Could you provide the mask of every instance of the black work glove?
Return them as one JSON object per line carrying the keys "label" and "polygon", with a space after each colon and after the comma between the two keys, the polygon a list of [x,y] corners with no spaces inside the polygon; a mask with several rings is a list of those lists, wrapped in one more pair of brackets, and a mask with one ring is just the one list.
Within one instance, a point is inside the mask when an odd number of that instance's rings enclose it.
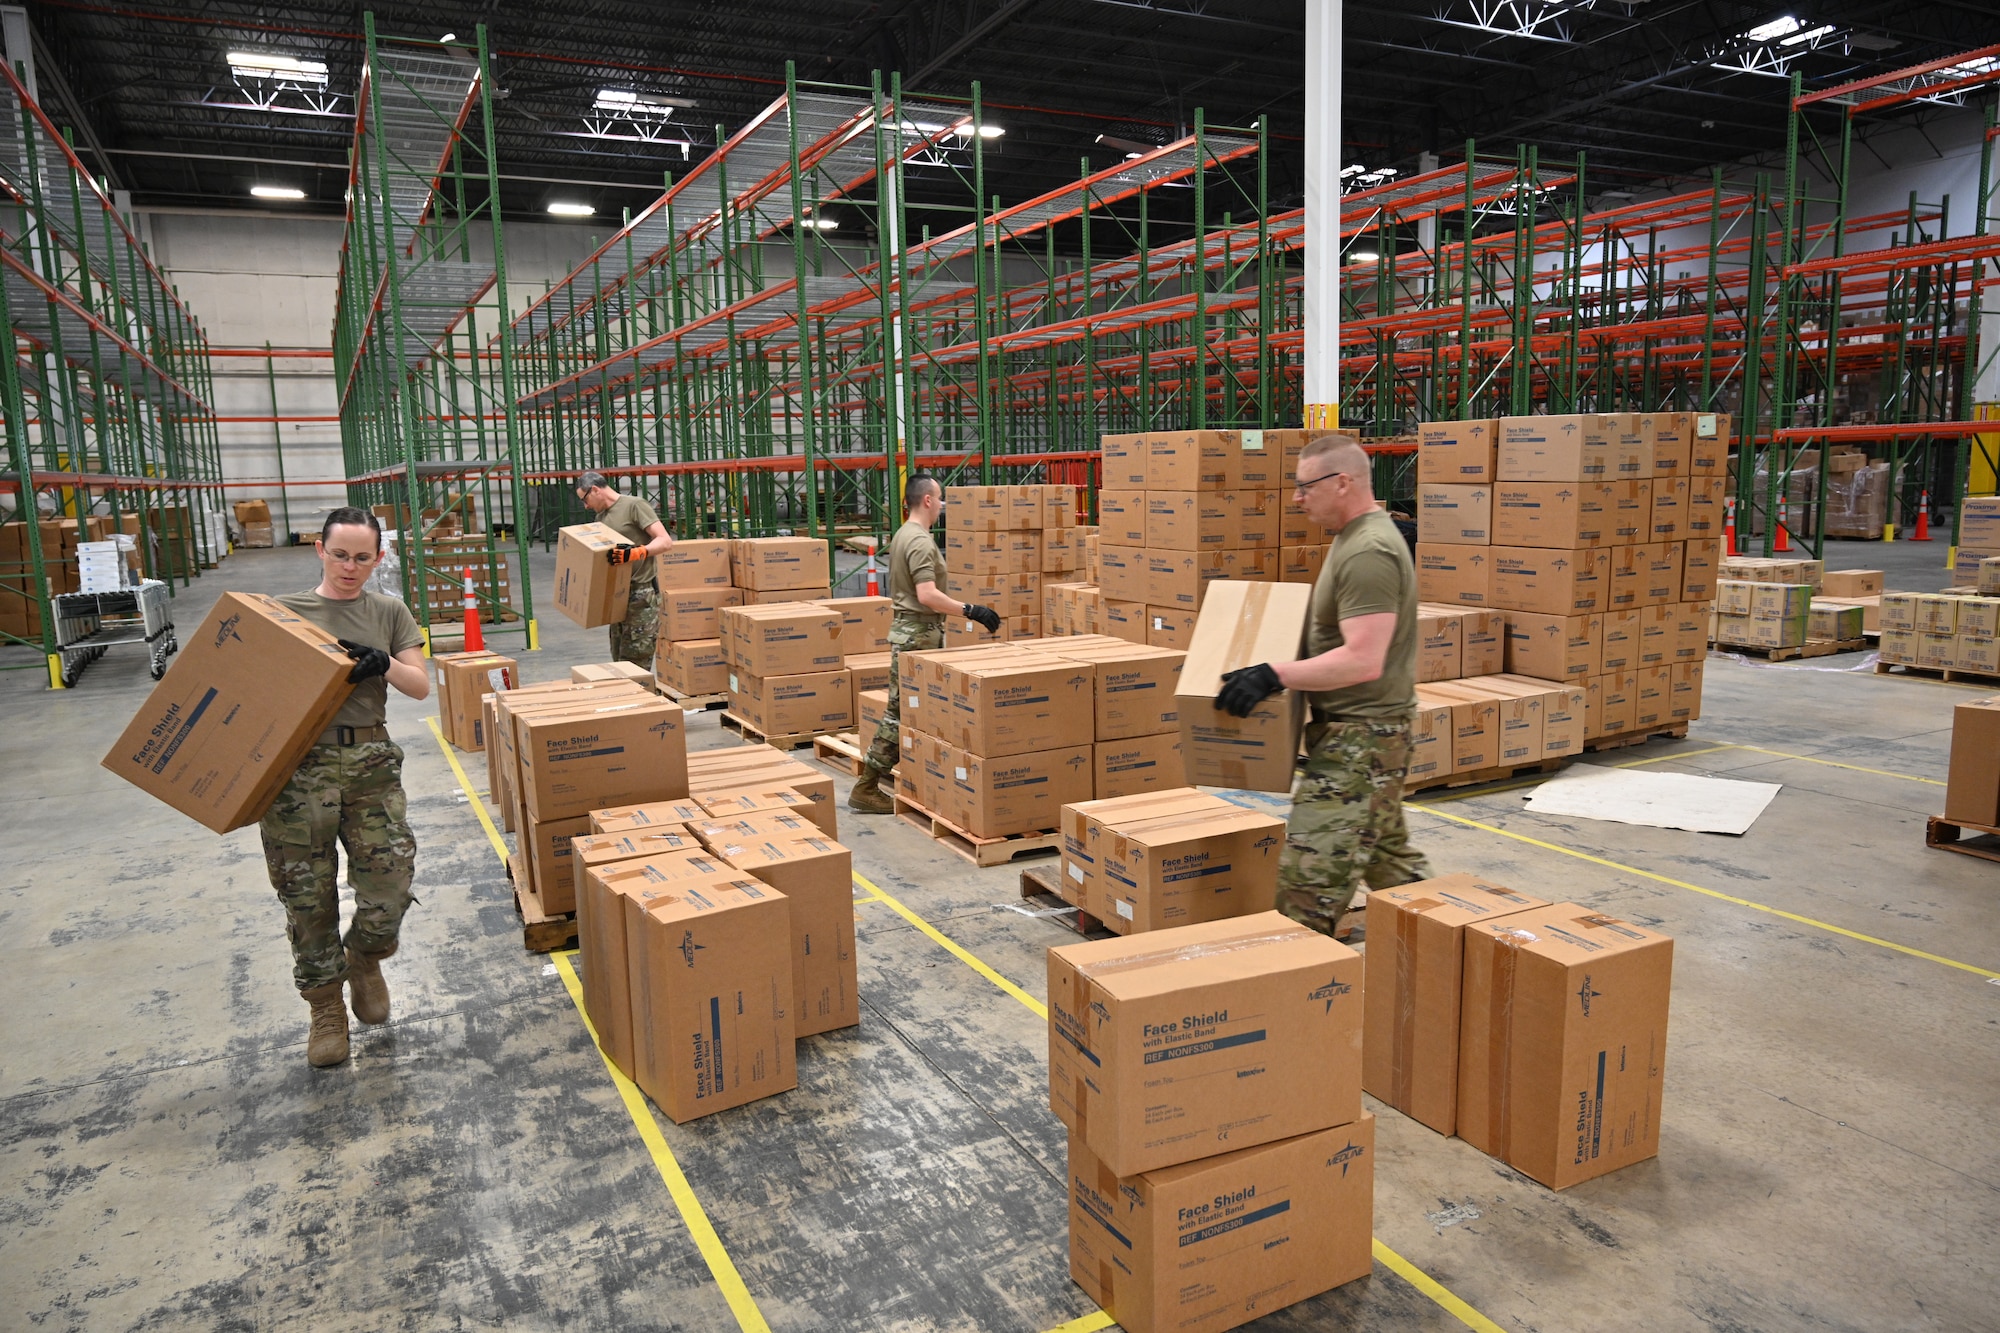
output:
{"label": "black work glove", "polygon": [[386,675],[391,663],[391,656],[383,650],[340,638],[337,643],[356,664],[349,674],[348,680],[349,684],[357,684],[369,679]]}
{"label": "black work glove", "polygon": [[1262,701],[1285,688],[1273,667],[1267,663],[1260,664],[1227,672],[1222,676],[1223,685],[1214,702],[1218,708],[1238,718],[1247,718]]}
{"label": "black work glove", "polygon": [[646,553],[644,548],[627,543],[608,548],[605,553],[607,564],[614,566],[634,562],[644,557]]}
{"label": "black work glove", "polygon": [[969,603],[964,606],[965,618],[979,625],[991,633],[996,633],[1000,630],[1002,622],[1001,617],[990,607]]}

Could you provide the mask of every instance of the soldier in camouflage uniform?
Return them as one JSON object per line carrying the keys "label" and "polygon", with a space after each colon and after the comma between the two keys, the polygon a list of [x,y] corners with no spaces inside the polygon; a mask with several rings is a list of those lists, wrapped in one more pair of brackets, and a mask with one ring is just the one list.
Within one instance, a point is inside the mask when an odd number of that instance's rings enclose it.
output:
{"label": "soldier in camouflage uniform", "polygon": [[[389,737],[386,722],[387,685],[419,701],[430,693],[420,630],[403,602],[362,587],[381,553],[379,525],[368,511],[340,507],[329,516],[316,547],[324,572],[316,590],[279,597],[284,605],[337,638],[356,663],[348,679],[355,686],[330,726],[301,762],[261,820],[260,831],[271,881],[286,912],[297,987],[313,1010],[307,1055],[313,1066],[335,1065],[347,1059],[349,1042],[343,988],[351,988],[354,1017],[365,1023],[380,1024],[389,1018],[389,995],[379,965],[397,951],[401,921],[410,903],[416,849],[400,779],[403,751]],[[338,850],[345,849],[356,911],[344,937],[339,927]]]}
{"label": "soldier in camouflage uniform", "polygon": [[1431,877],[1430,867],[1409,842],[1401,805],[1414,711],[1417,637],[1415,573],[1406,542],[1372,495],[1367,454],[1352,437],[1328,434],[1308,443],[1297,466],[1295,497],[1309,516],[1335,534],[1316,582],[1302,661],[1251,666],[1227,673],[1216,706],[1245,717],[1265,698],[1285,688],[1308,691],[1313,716],[1295,781],[1286,847],[1279,866],[1277,909],[1297,921],[1331,936],[1360,886],[1385,888]]}
{"label": "soldier in camouflage uniform", "polygon": [[603,474],[587,470],[578,477],[577,496],[601,523],[614,529],[624,541],[605,553],[611,565],[629,564],[633,566],[626,618],[608,627],[612,660],[632,663],[650,671],[654,670],[658,622],[658,585],[652,556],[674,544],[655,509],[643,498],[625,495],[610,488]]}
{"label": "soldier in camouflage uniform", "polygon": [[931,531],[945,511],[942,487],[934,478],[915,475],[905,484],[905,521],[892,538],[889,548],[890,592],[895,613],[889,637],[891,646],[890,685],[886,712],[864,760],[864,770],[848,797],[848,807],[862,813],[890,813],[894,802],[881,785],[900,758],[901,653],[943,647],[944,618],[957,613],[995,633],[1002,620],[992,608],[955,601],[937,588],[944,564]]}

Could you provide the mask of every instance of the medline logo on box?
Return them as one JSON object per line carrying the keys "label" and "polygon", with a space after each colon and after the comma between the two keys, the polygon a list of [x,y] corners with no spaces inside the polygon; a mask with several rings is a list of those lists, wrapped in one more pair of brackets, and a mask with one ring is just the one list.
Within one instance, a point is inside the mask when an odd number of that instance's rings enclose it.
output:
{"label": "medline logo on box", "polygon": [[1339,982],[1337,977],[1308,993],[1307,999],[1323,999],[1325,1003],[1324,1013],[1330,1013],[1333,999],[1351,993],[1351,984]]}
{"label": "medline logo on box", "polygon": [[693,968],[695,961],[694,954],[705,949],[705,947],[694,942],[691,929],[684,932],[680,948],[687,966]]}
{"label": "medline logo on box", "polygon": [[1328,1167],[1338,1164],[1344,1178],[1351,1162],[1359,1159],[1367,1149],[1350,1141],[1346,1146],[1328,1158],[1326,1163]]}
{"label": "medline logo on box", "polygon": [[240,643],[244,641],[237,632],[237,627],[242,618],[241,612],[227,617],[218,625],[213,646],[220,649],[225,639],[233,639]]}
{"label": "medline logo on box", "polygon": [[1600,997],[1602,993],[1593,989],[1591,983],[1591,977],[1586,973],[1577,994],[1580,1000],[1582,1016],[1587,1019],[1591,1016],[1591,1000]]}

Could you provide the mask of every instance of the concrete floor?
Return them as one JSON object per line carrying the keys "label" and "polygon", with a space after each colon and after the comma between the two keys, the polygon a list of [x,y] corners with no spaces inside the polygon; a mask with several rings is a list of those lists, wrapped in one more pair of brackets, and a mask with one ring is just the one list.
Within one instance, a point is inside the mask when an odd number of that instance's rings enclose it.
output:
{"label": "concrete floor", "polygon": [[[0,1013],[0,1307],[33,1329],[730,1329],[739,1325],[548,957],[523,953],[501,867],[416,704],[392,704],[420,850],[418,895],[391,977],[396,1020],[358,1033],[350,1065],[314,1072],[303,1062],[304,1019],[254,830],[212,836],[96,767],[149,683],[140,657],[114,650],[73,691],[49,694],[35,671],[0,672]],[[2000,912],[2000,867],[1923,847],[1924,814],[1940,809],[1952,704],[1978,690],[1855,672],[1853,655],[1777,667],[1711,659],[1706,714],[1688,738],[1610,757],[1786,784],[1749,835],[1736,839],[1525,815],[1516,791],[1416,802],[1411,825],[1439,872],[1474,871],[1547,897],[1574,897],[1676,936],[1674,1023],[1661,1157],[1558,1195],[1380,1106],[1376,1236],[1502,1330],[1964,1330],[2000,1328]],[[864,1015],[860,1028],[801,1043],[797,1092],[681,1127],[646,1109],[769,1328],[1039,1332],[1093,1313],[1066,1275],[1062,1133],[1045,1104],[1045,1028],[1037,1015],[881,901],[858,904]],[[1032,997],[1044,992],[1043,950],[1074,935],[1014,911],[1015,870],[976,871],[896,821],[842,815],[859,873]],[[1460,1330],[1462,1320],[1379,1262],[1373,1277],[1258,1323],[1257,1329]],[[240,553],[175,600],[184,627],[223,589],[309,587],[308,554]],[[535,681],[604,655],[604,637],[549,616],[523,674]],[[1839,566],[1884,565],[1914,548],[1847,542],[1831,550]],[[707,713],[689,728],[698,748],[735,743]]]}

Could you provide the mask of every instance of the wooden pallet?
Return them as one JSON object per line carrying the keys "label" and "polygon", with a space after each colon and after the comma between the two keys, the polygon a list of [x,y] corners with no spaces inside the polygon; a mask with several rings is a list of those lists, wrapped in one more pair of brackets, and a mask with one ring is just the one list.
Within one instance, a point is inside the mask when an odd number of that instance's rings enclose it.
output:
{"label": "wooden pallet", "polygon": [[773,748],[787,752],[811,746],[818,737],[835,733],[768,734],[761,731],[732,711],[725,709],[721,715],[721,724],[724,729],[737,733],[748,743],[769,745]]}
{"label": "wooden pallet", "polygon": [[976,865],[984,868],[1001,865],[1021,855],[1059,851],[1061,840],[1060,830],[1039,831],[998,838],[984,838],[971,833],[905,797],[898,795],[893,800],[898,817]]}
{"label": "wooden pallet", "polygon": [[693,695],[685,694],[661,683],[657,689],[662,696],[678,704],[686,711],[710,711],[726,709],[728,705],[728,693]]}
{"label": "wooden pallet", "polygon": [[1021,899],[1031,901],[1041,897],[1047,897],[1069,905],[1074,912],[1057,913],[1049,918],[1083,936],[1089,936],[1094,932],[1109,933],[1101,919],[1068,901],[1058,890],[1059,864],[1055,867],[1040,866],[1022,869],[1019,886]]}
{"label": "wooden pallet", "polygon": [[536,891],[514,878],[511,857],[508,863],[509,880],[513,881],[514,903],[522,925],[524,946],[529,952],[547,953],[575,946],[578,937],[575,913],[551,914],[546,912]]}
{"label": "wooden pallet", "polygon": [[1935,668],[1878,661],[1875,666],[1875,674],[1905,674],[1915,677],[1938,679],[1951,683],[1974,683],[1984,685],[2000,684],[2000,675],[1961,670],[1954,668]]}
{"label": "wooden pallet", "polygon": [[1448,774],[1437,774],[1404,783],[1405,799],[1418,792],[1450,788],[1458,788],[1507,780],[1516,777],[1555,772],[1565,762],[1565,758],[1556,758],[1515,765],[1505,765]]}
{"label": "wooden pallet", "polygon": [[1686,739],[1690,725],[1686,722],[1678,722],[1590,739],[1585,742],[1583,750],[1587,753],[1624,748],[1641,745],[1654,738],[1669,739]]}
{"label": "wooden pallet", "polygon": [[1862,651],[1868,647],[1867,637],[1843,640],[1808,640],[1805,644],[1782,647],[1764,647],[1711,641],[1711,647],[1721,652],[1740,653],[1775,662],[1779,662],[1802,658],[1814,658],[1847,652]]}
{"label": "wooden pallet", "polygon": [[815,737],[813,744],[815,759],[819,762],[854,777],[859,777],[863,771],[866,749],[860,743],[857,733],[846,732]]}
{"label": "wooden pallet", "polygon": [[[1951,822],[1940,816],[1930,816],[1927,822],[1925,842],[1927,847],[1944,849],[2000,863],[2000,828],[1975,824]],[[1962,842],[1968,833],[1974,836]]]}

